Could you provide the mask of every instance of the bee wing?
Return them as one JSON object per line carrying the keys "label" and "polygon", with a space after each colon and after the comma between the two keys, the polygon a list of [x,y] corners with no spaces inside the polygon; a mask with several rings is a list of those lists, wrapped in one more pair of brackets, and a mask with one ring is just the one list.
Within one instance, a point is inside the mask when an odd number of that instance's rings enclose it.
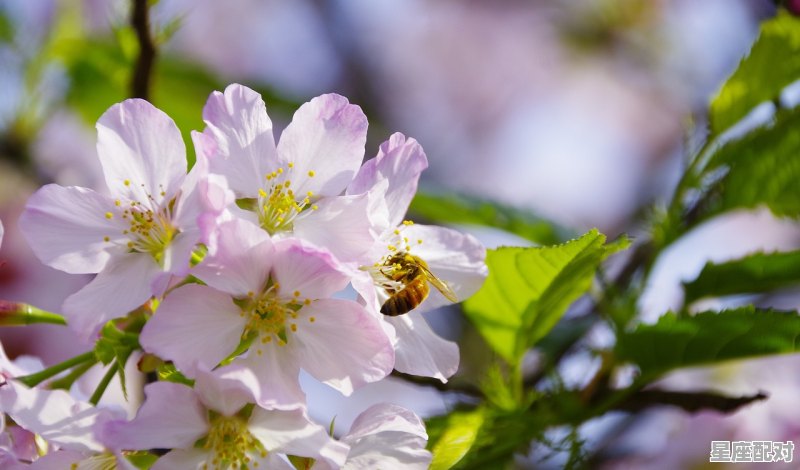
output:
{"label": "bee wing", "polygon": [[428,281],[442,294],[450,301],[454,303],[459,302],[458,298],[449,286],[445,282],[441,280],[432,273],[424,266],[418,266],[425,274]]}

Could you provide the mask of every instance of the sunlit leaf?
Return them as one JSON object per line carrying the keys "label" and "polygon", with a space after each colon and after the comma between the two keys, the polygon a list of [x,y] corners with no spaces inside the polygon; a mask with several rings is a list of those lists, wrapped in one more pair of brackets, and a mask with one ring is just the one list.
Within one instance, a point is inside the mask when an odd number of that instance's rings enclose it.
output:
{"label": "sunlit leaf", "polygon": [[779,113],[773,125],[757,129],[741,139],[725,144],[713,157],[706,172],[717,171],[724,173],[721,180],[712,188],[703,211],[704,216],[712,215],[737,208],[754,208],[765,204],[775,215],[795,217],[800,216],[800,135],[797,131],[800,125],[800,109]]}
{"label": "sunlit leaf", "polygon": [[535,248],[505,247],[489,251],[486,258],[490,274],[480,291],[464,303],[464,309],[466,314],[496,352],[510,363],[516,363],[525,351],[550,331],[572,302],[588,291],[596,270],[603,259],[612,253],[627,246],[627,238],[615,245],[604,245],[606,238],[595,229],[580,237],[561,245]]}
{"label": "sunlit leaf", "polygon": [[719,312],[703,312],[692,316],[667,313],[654,325],[639,325],[635,330],[620,335],[616,347],[616,355],[619,360],[631,362],[639,366],[644,376],[654,377],[676,368],[711,364],[728,360],[748,358],[767,355],[797,352],[800,348],[800,316],[795,312],[757,309],[751,306]]}
{"label": "sunlit leaf", "polygon": [[696,279],[684,284],[685,300],[687,304],[704,297],[712,297],[746,293],[761,293],[800,284],[800,250],[790,252],[758,253],[739,259],[717,264],[711,262],[707,263]]}
{"label": "sunlit leaf", "polygon": [[775,18],[765,21],[762,25],[760,34],[747,57],[743,59],[738,68],[723,86],[711,103],[710,114],[712,133],[719,133],[730,127],[748,114],[754,107],[763,102],[777,99],[784,88],[800,78],[800,19],[784,11],[779,11]]}
{"label": "sunlit leaf", "polygon": [[574,236],[568,231],[527,211],[503,205],[493,201],[461,195],[438,195],[421,191],[416,194],[409,210],[413,218],[420,217],[435,223],[452,224],[468,224],[486,226],[503,230],[541,245],[560,243]]}
{"label": "sunlit leaf", "polygon": [[484,421],[483,410],[479,408],[471,411],[460,411],[452,413],[445,418],[443,422],[439,423],[440,429],[435,439],[430,440],[433,457],[430,469],[435,470],[446,470],[451,468],[465,456],[472,446]]}

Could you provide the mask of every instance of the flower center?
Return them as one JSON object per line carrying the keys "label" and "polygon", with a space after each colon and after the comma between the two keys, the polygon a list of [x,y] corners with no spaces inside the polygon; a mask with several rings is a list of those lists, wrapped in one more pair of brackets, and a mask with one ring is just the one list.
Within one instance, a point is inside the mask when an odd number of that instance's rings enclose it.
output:
{"label": "flower center", "polygon": [[[302,212],[307,209],[316,210],[317,206],[310,203],[314,195],[312,191],[308,191],[305,195],[296,194],[292,188],[292,183],[288,175],[294,171],[294,165],[290,162],[285,170],[281,167],[265,176],[267,184],[264,188],[260,189],[255,209],[258,215],[260,225],[271,234],[291,230],[295,219]],[[314,171],[308,171],[308,177],[315,177]]]}
{"label": "flower center", "polygon": [[[231,468],[240,469],[251,469],[250,464],[253,460],[250,455],[258,455],[262,458],[267,457],[267,452],[262,443],[252,435],[247,426],[247,420],[237,415],[233,416],[225,416],[209,411],[210,430],[203,444],[203,448],[211,453],[211,460],[206,462],[202,468],[225,469]],[[255,461],[253,467],[258,466]]]}
{"label": "flower center", "polygon": [[361,270],[368,272],[371,276],[375,285],[390,294],[402,290],[411,279],[416,271],[415,266],[420,265],[427,269],[427,265],[424,260],[412,254],[412,247],[423,243],[422,239],[418,239],[414,242],[402,233],[405,228],[413,225],[412,221],[406,220],[397,228],[389,238],[386,246],[387,250],[380,260],[371,266],[362,266]]}
{"label": "flower center", "polygon": [[[162,264],[165,251],[169,245],[180,232],[172,223],[176,207],[178,195],[171,199],[165,204],[157,205],[153,196],[148,196],[152,204],[147,205],[132,200],[125,205],[119,199],[115,201],[115,210],[104,213],[108,220],[120,215],[127,226],[122,232],[126,246],[131,252],[150,254],[158,264]],[[112,243],[119,243],[118,239],[112,242],[111,237],[105,236],[104,241]],[[160,207],[155,210],[150,207]],[[160,196],[164,196],[163,190]]]}
{"label": "flower center", "polygon": [[[273,342],[280,346],[285,346],[289,341],[289,334],[297,332],[298,328],[298,313],[302,307],[311,303],[310,299],[301,300],[301,295],[300,291],[295,291],[291,299],[280,298],[278,294],[279,284],[273,284],[258,296],[252,293],[248,294],[249,301],[244,304],[241,315],[248,318],[247,323],[242,334],[242,339],[252,339],[253,347],[258,355],[263,354],[262,346]],[[309,322],[315,322],[314,317],[308,317]]]}

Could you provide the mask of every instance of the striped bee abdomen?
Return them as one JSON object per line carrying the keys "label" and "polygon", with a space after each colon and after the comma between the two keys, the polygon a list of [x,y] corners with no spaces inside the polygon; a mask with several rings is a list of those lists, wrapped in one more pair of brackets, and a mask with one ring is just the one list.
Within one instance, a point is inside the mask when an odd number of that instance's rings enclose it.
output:
{"label": "striped bee abdomen", "polygon": [[412,310],[422,303],[428,296],[430,289],[425,276],[417,276],[401,290],[390,297],[382,306],[380,310],[382,314],[390,316],[396,316],[404,314]]}

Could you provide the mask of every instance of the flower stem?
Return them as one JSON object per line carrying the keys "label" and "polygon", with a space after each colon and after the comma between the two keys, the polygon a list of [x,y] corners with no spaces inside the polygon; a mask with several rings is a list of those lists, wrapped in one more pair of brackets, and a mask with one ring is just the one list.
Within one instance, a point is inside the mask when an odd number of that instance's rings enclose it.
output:
{"label": "flower stem", "polygon": [[95,359],[76,366],[69,374],[50,383],[49,386],[52,389],[60,389],[69,390],[74,382],[84,374],[99,361],[95,357]]}
{"label": "flower stem", "polygon": [[46,380],[64,371],[81,364],[92,361],[96,361],[96,359],[94,351],[90,351],[67,360],[36,373],[25,376],[14,378],[28,387],[33,387]]}
{"label": "flower stem", "polygon": [[98,404],[108,386],[116,373],[117,373],[119,366],[118,362],[115,361],[111,366],[99,383],[96,389],[90,398],[89,402],[94,405]]}
{"label": "flower stem", "polygon": [[29,304],[0,300],[0,326],[22,326],[37,323],[44,323],[66,325],[66,321],[63,316],[37,308]]}

